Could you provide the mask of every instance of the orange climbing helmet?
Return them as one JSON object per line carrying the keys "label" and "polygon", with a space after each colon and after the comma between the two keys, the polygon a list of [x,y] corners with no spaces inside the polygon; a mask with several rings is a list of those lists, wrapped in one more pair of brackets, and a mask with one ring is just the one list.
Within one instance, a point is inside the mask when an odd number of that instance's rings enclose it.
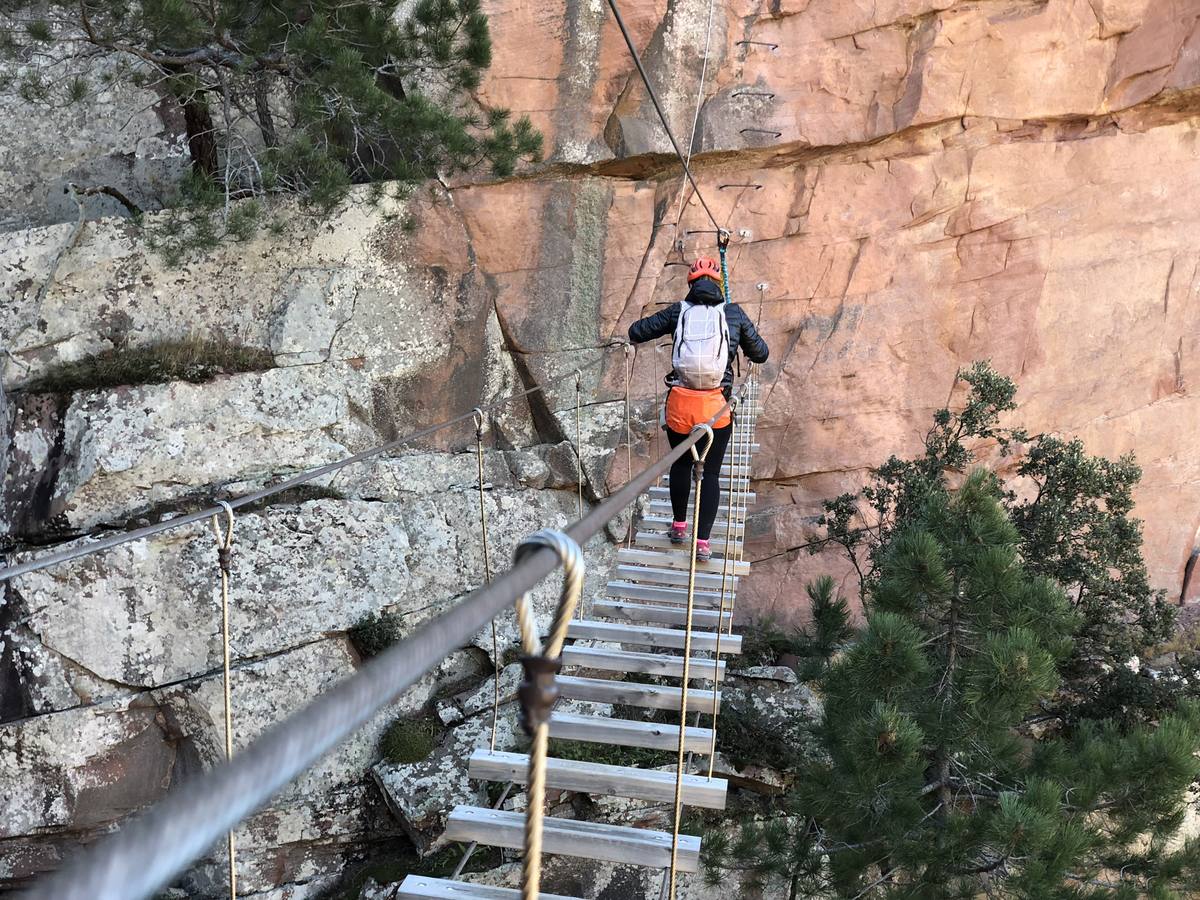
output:
{"label": "orange climbing helmet", "polygon": [[702,277],[709,277],[719,284],[723,281],[719,264],[717,261],[711,258],[702,257],[697,259],[691,266],[687,280],[689,284]]}

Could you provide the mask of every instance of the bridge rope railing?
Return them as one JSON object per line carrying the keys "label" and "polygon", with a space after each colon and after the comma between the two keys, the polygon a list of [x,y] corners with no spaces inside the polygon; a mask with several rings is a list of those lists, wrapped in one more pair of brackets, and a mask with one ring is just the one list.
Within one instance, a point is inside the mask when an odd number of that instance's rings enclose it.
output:
{"label": "bridge rope railing", "polygon": [[456,416],[326,464],[305,470],[276,483],[237,497],[219,502],[209,507],[135,529],[118,533],[96,540],[65,547],[52,553],[42,554],[20,563],[0,568],[0,583],[27,574],[59,565],[83,557],[103,552],[124,544],[146,539],[168,531],[179,529],[259,502],[339,471],[354,464],[375,458],[503,407],[508,404],[539,392],[546,392],[552,387],[569,379],[576,379],[577,385],[581,374],[602,364],[611,352],[619,349],[624,352],[625,342],[615,340],[595,348],[604,352],[591,362],[571,367],[569,371]]}
{"label": "bridge rope railing", "polygon": [[[308,768],[363,726],[451,652],[461,646],[561,565],[560,555],[549,546],[532,547],[511,568],[367,663],[357,672],[271,728],[235,756],[174,790],[148,811],[133,818],[116,833],[80,853],[62,869],[35,884],[26,895],[31,900],[120,900],[152,896]],[[727,402],[709,421],[565,529],[564,535],[581,546],[598,534],[695,445],[731,407]],[[450,422],[465,421],[475,416],[474,410]]]}

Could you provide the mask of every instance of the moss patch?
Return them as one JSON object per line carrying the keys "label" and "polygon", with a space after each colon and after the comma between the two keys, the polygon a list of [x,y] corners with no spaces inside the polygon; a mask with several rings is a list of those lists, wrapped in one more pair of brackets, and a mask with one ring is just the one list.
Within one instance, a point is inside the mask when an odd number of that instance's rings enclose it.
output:
{"label": "moss patch", "polygon": [[641,748],[621,746],[617,745],[556,739],[552,739],[549,743],[548,756],[552,758],[592,762],[611,765],[633,767],[652,768],[670,762],[672,757],[667,753]]}
{"label": "moss patch", "polygon": [[28,384],[26,390],[37,393],[68,393],[72,391],[182,381],[197,383],[206,382],[219,375],[270,369],[274,363],[272,354],[266,349],[239,345],[225,340],[191,338],[109,350],[78,360],[56,365]]}
{"label": "moss patch", "polygon": [[420,762],[428,758],[436,746],[440,725],[432,716],[419,719],[402,719],[392,723],[382,736],[380,743],[380,752],[383,760],[393,764],[407,764]]}
{"label": "moss patch", "polygon": [[349,629],[348,635],[355,648],[364,659],[375,656],[401,640],[404,635],[401,617],[390,611],[379,613],[372,613],[365,616]]}

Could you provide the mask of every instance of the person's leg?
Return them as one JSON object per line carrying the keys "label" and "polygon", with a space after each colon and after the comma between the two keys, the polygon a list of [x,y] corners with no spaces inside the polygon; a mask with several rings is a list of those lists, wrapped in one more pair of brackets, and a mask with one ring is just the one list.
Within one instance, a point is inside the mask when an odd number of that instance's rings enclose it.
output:
{"label": "person's leg", "polygon": [[[670,467],[669,486],[674,522],[679,523],[686,522],[688,515],[688,502],[690,494],[691,480],[692,457],[690,452],[685,454]],[[687,435],[666,429],[669,444],[673,448],[686,439]]]}
{"label": "person's leg", "polygon": [[698,539],[705,542],[709,540],[713,524],[716,518],[721,496],[720,472],[732,432],[732,425],[713,430],[713,443],[705,458],[703,478],[700,489],[700,508],[698,528]]}

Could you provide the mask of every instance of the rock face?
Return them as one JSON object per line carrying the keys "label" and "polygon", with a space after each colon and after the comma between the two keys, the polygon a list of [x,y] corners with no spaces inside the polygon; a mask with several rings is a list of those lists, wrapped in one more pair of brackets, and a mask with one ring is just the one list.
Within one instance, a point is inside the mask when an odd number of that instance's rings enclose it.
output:
{"label": "rock face", "polygon": [[[1200,248],[1200,7],[1189,0],[779,0],[769,3],[659,0],[622,9],[677,137],[691,145],[702,196],[720,224],[733,230],[732,288],[770,341],[748,556],[758,561],[740,599],[743,612],[803,619],[802,581],[818,572],[846,573],[837,560],[789,551],[811,538],[821,499],[859,486],[869,466],[916,450],[934,409],[961,397],[954,372],[982,357],[1018,381],[1023,426],[1082,438],[1092,454],[1135,452],[1146,473],[1137,495],[1153,582],[1176,596],[1200,530]],[[535,386],[545,388],[485,413],[487,506],[497,571],[524,535],[576,516],[577,426],[589,504],[626,478],[624,395],[631,389],[634,469],[662,452],[652,423],[667,354],[639,347],[628,383],[624,353],[605,346],[634,320],[683,294],[685,258],[715,250],[705,205],[679,182],[666,139],[603,3],[527,4],[488,0],[496,56],[480,98],[531,115],[546,137],[548,164],[501,183],[466,178],[425,186],[403,210],[351,202],[329,221],[231,245],[169,269],[127,219],[90,219],[61,259],[78,213],[61,186],[106,182],[153,210],[183,166],[177,122],[149,96],[112,90],[95,118],[73,129],[6,94],[0,109],[12,141],[0,148],[0,228],[0,372],[8,396],[1,517],[15,552],[157,518],[333,460]],[[221,755],[220,656],[212,535],[197,527],[14,581],[0,604],[0,777],[16,772],[0,827],[0,885],[17,884]],[[365,612],[392,609],[407,629],[436,614],[483,580],[470,418],[373,461],[323,478],[311,491],[237,517],[233,628],[243,740],[359,664],[343,633]],[[304,892],[380,838],[403,830],[369,776],[379,724],[245,827],[246,890]],[[48,396],[21,390],[58,365],[96,352],[206,335],[269,350],[275,366],[196,384],[131,385]],[[192,896],[221,894],[221,861],[211,858],[188,877]],[[463,688],[452,672],[432,678],[401,713]],[[459,667],[481,678],[479,652],[465,649]],[[588,557],[599,572],[612,548],[598,540]],[[641,896],[595,881],[605,897]],[[412,215],[411,234],[390,214]]]}

